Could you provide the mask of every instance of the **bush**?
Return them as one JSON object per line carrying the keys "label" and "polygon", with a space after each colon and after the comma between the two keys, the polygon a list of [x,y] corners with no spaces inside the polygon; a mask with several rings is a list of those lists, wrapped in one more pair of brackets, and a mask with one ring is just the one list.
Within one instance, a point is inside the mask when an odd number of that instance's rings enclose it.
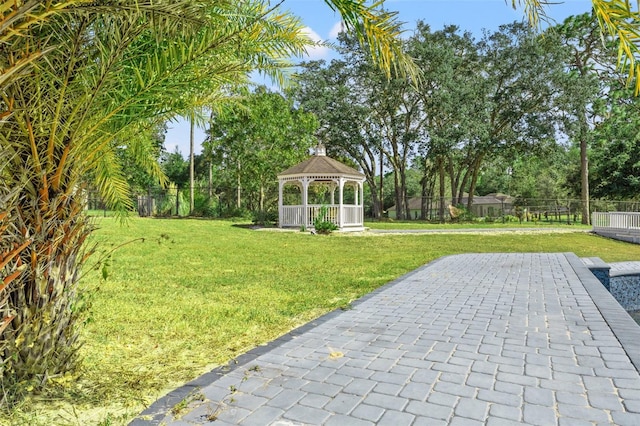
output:
{"label": "bush", "polygon": [[196,193],[194,199],[194,209],[191,216],[202,217],[216,217],[218,212],[216,211],[217,205],[214,199],[200,193]]}
{"label": "bush", "polygon": [[314,221],[314,227],[316,232],[322,234],[329,234],[334,231],[338,229],[338,226],[333,223],[334,222],[324,221],[316,221],[318,220]]}
{"label": "bush", "polygon": [[252,220],[254,224],[259,225],[271,225],[275,224],[278,219],[278,213],[271,211],[266,211],[262,212],[254,212]]}
{"label": "bush", "polygon": [[327,220],[326,219],[328,211],[328,207],[324,205],[320,209],[318,216],[314,220],[314,227],[316,232],[322,234],[329,234],[334,231],[338,229],[338,226],[332,222]]}

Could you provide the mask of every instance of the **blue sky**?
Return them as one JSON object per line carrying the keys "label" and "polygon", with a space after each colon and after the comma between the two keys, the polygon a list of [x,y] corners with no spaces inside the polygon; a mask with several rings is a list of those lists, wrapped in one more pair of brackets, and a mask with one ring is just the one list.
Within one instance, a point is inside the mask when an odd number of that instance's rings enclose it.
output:
{"label": "blue sky", "polygon": [[[481,37],[483,29],[496,30],[500,25],[523,19],[523,10],[513,10],[510,0],[506,4],[504,0],[386,0],[385,5],[388,10],[398,12],[398,20],[405,22],[406,31],[411,31],[417,20],[422,20],[429,24],[433,30],[438,30],[446,25],[455,24],[462,30],[470,31],[477,39]],[[285,0],[282,7],[300,17],[307,28],[308,33],[312,39],[333,41],[340,26],[340,17],[322,0]],[[178,148],[185,158],[189,152],[189,124],[182,120],[168,124],[169,129],[166,135],[165,146],[167,151],[172,152]],[[547,15],[557,22],[561,22],[570,15],[585,13],[591,10],[591,0],[565,0],[561,3],[550,6],[547,10]],[[336,56],[331,50],[323,47],[311,50],[307,59],[330,59]],[[196,153],[200,152],[200,146],[205,137],[202,129],[197,129],[195,139]],[[271,0],[272,5],[277,1]]]}

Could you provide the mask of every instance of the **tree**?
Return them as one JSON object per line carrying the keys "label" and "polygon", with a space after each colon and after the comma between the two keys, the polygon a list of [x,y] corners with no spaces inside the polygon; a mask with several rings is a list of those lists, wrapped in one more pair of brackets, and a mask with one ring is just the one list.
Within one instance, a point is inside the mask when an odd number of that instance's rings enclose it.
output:
{"label": "tree", "polygon": [[461,204],[464,193],[468,192],[468,203],[470,208],[480,172],[486,159],[506,149],[530,150],[555,136],[558,118],[555,114],[555,101],[563,87],[563,51],[556,38],[550,34],[539,38],[524,24],[505,25],[497,32],[488,34],[477,44],[469,34],[460,34],[454,25],[435,32],[419,21],[415,34],[406,41],[406,49],[422,70],[421,78],[415,82],[404,78],[385,79],[367,60],[363,50],[346,36],[340,40],[344,58],[325,67],[323,63],[307,64],[296,91],[303,106],[317,114],[321,122],[321,136],[329,145],[349,154],[363,169],[374,195],[377,153],[394,175],[395,202],[398,218],[408,217],[407,171],[413,161],[421,161],[424,174],[422,182],[425,203],[435,184],[430,180],[437,175],[442,219],[446,205],[445,189],[450,188],[452,204]]}
{"label": "tree", "polygon": [[592,14],[584,14],[569,18],[553,29],[561,38],[568,51],[566,62],[569,71],[566,76],[566,88],[565,95],[560,101],[560,108],[564,115],[564,126],[566,134],[579,147],[580,193],[582,208],[582,224],[590,224],[590,210],[589,167],[588,152],[591,136],[591,130],[599,119],[594,109],[607,95],[610,82],[620,77],[611,64],[615,56],[611,39],[606,39],[604,44],[599,30],[596,17]]}
{"label": "tree", "polygon": [[638,200],[640,192],[640,137],[638,130],[640,125],[639,120],[640,105],[637,98],[627,88],[613,86],[609,93],[610,104],[603,113],[606,113],[605,118],[595,128],[593,134],[594,141],[591,156],[595,160],[592,178],[593,186],[593,194],[598,197],[610,199]]}
{"label": "tree", "polygon": [[478,136],[468,141],[465,148],[466,164],[469,164],[468,203],[470,207],[483,163],[487,157],[496,155],[505,150],[529,151],[545,146],[546,141],[555,140],[558,118],[555,113],[556,100],[565,88],[561,84],[564,80],[563,51],[559,41],[551,34],[537,36],[528,28],[521,24],[516,23],[499,27],[499,31],[486,35],[479,44],[484,80],[480,97],[483,103],[476,108],[474,132]]}
{"label": "tree", "polygon": [[[634,83],[636,96],[640,91],[640,64],[636,61],[640,53],[640,36],[639,38],[640,15],[632,2],[619,0],[592,0],[593,12],[599,27],[599,34],[617,39],[617,69],[628,74],[627,83]],[[523,6],[532,27],[538,27],[539,23],[547,20],[545,8],[554,3],[544,0],[512,0],[512,7]]]}
{"label": "tree", "polygon": [[[217,93],[225,84],[246,81],[248,72],[256,68],[277,73],[283,57],[302,52],[307,41],[300,33],[301,26],[293,17],[273,15],[259,2],[216,2],[214,6],[190,1],[139,2],[135,9],[117,1],[104,6],[88,3],[73,8],[70,2],[64,12],[47,14],[50,3],[25,4],[7,2],[8,10],[22,11],[21,6],[30,7],[30,12],[9,22],[2,57],[16,62],[46,51],[46,59],[39,60],[18,78],[3,84],[0,105],[5,117],[1,123],[0,146],[9,159],[1,172],[0,186],[10,190],[18,189],[18,202],[10,224],[29,245],[20,254],[21,263],[28,266],[10,289],[8,311],[13,318],[2,332],[2,386],[9,395],[22,390],[45,386],[49,378],[74,370],[77,359],[79,321],[82,317],[82,298],[76,288],[82,265],[90,251],[83,244],[92,229],[83,213],[85,180],[90,179],[112,207],[125,210],[131,206],[126,178],[117,157],[117,149],[124,148],[144,168],[158,178],[162,176],[148,139],[135,137],[153,122],[169,118],[204,100],[206,92],[187,91],[195,86]],[[2,238],[0,252],[11,252],[14,248],[12,240]],[[22,31],[33,15],[43,17],[37,25]],[[10,37],[14,28],[21,36]]]}
{"label": "tree", "polygon": [[293,91],[296,98],[305,109],[317,115],[319,122],[318,137],[327,147],[328,153],[334,157],[344,157],[354,162],[364,173],[372,199],[372,212],[374,217],[380,218],[383,210],[382,178],[379,186],[375,176],[379,169],[382,176],[383,160],[380,140],[375,124],[369,118],[371,114],[370,106],[362,102],[359,88],[353,87],[356,83],[352,77],[353,71],[350,65],[343,61],[333,61],[328,65],[323,61],[315,61],[302,64],[302,70],[298,76]]}
{"label": "tree", "polygon": [[184,159],[182,153],[176,148],[173,153],[163,152],[160,158],[160,166],[168,181],[175,184],[180,188],[184,188],[188,186],[189,182],[189,162]]}
{"label": "tree", "polygon": [[420,101],[420,108],[424,117],[424,129],[418,147],[420,166],[422,173],[422,217],[426,219],[426,212],[431,209],[427,204],[430,200],[436,185],[435,176],[438,180],[439,212],[440,221],[444,221],[446,203],[445,196],[447,186],[446,179],[448,174],[452,203],[459,204],[457,190],[460,185],[460,198],[467,179],[460,182],[460,177],[465,169],[464,159],[461,154],[465,145],[476,136],[478,111],[483,111],[484,95],[479,91],[484,85],[483,74],[476,71],[481,67],[476,43],[468,33],[460,34],[456,26],[448,26],[440,31],[432,32],[428,25],[418,21],[417,30],[408,41],[408,50],[424,72],[423,78],[418,82],[417,91]]}
{"label": "tree", "polygon": [[[413,153],[412,148],[420,130],[419,108],[410,78],[397,75],[388,78],[378,69],[367,55],[366,47],[359,45],[354,37],[343,34],[339,37],[340,44],[338,49],[343,56],[343,60],[335,60],[323,70],[324,62],[305,64],[296,93],[303,106],[318,115],[321,124],[320,137],[331,149],[349,155],[363,170],[373,195],[379,197],[382,186],[377,187],[375,176],[378,167],[385,162],[390,166],[394,176],[395,199],[399,218],[404,218],[408,213],[406,182],[406,173]],[[376,209],[378,214],[382,211],[381,207]]]}
{"label": "tree", "polygon": [[236,185],[236,208],[242,207],[242,189],[251,189],[258,197],[255,210],[260,222],[265,220],[269,207],[273,207],[277,198],[276,174],[307,157],[309,150],[315,143],[314,134],[317,124],[314,116],[293,105],[293,100],[278,93],[270,92],[264,87],[259,87],[252,93],[246,95],[244,99],[237,104],[232,104],[222,113],[213,115],[207,139],[204,144],[205,155],[213,158],[220,171],[233,174]]}

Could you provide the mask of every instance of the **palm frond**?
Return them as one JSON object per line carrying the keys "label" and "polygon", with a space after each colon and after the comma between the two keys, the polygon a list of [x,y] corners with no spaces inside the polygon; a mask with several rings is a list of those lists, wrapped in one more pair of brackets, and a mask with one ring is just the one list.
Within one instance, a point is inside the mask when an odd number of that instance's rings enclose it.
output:
{"label": "palm frond", "polygon": [[[546,13],[546,8],[551,4],[555,3],[554,1],[540,0],[511,0],[511,2],[513,9],[517,9],[519,7],[523,8],[525,14],[531,26],[535,28],[539,28],[542,22],[549,19]],[[505,0],[506,3],[509,0]]]}
{"label": "palm frond", "polygon": [[633,10],[629,0],[593,0],[593,9],[603,33],[608,34],[614,37],[618,40],[618,67],[623,70],[628,70],[628,84],[633,84],[635,79],[635,95],[640,94],[640,65],[637,61],[640,50],[640,14],[637,9],[640,7],[640,4],[636,4],[636,10]]}
{"label": "palm frond", "polygon": [[98,189],[103,200],[117,212],[122,215],[133,208],[133,204],[130,197],[130,189],[119,162],[116,157],[113,148],[108,144],[104,144],[100,150],[96,155],[92,157],[93,183]]}
{"label": "palm frond", "polygon": [[378,0],[370,5],[366,4],[365,0],[324,0],[330,7],[340,13],[348,30],[355,32],[360,42],[368,44],[370,53],[376,63],[390,78],[392,71],[399,75],[403,75],[418,79],[420,74],[418,69],[412,59],[403,51],[401,37],[402,31],[402,23],[397,20],[397,12],[390,12],[383,10],[384,0]]}

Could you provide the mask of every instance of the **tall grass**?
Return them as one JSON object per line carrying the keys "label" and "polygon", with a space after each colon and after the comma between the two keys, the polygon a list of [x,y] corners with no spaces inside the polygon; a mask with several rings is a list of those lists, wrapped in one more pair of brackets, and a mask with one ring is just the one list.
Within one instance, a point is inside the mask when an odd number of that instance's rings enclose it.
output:
{"label": "tall grass", "polygon": [[[124,424],[163,394],[200,374],[331,310],[346,306],[355,299],[417,267],[444,255],[473,252],[574,252],[580,256],[600,256],[606,261],[640,260],[640,246],[608,240],[582,232],[557,234],[373,235],[340,235],[321,236],[298,232],[254,231],[226,221],[141,219],[135,218],[122,227],[114,218],[94,218],[98,228],[92,238],[105,256],[115,250],[96,271],[87,271],[83,284],[92,295],[91,316],[83,331],[84,375],[79,378],[61,378],[50,394],[33,398],[6,416],[8,424]],[[101,266],[106,266],[108,278],[102,281]]]}

